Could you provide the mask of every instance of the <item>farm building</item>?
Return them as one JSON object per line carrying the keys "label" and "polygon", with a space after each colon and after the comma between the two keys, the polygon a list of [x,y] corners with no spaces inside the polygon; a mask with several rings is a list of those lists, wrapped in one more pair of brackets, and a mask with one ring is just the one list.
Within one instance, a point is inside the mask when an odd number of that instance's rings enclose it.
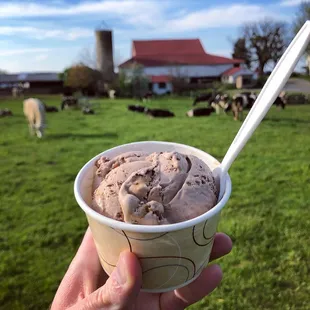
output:
{"label": "farm building", "polygon": [[[222,81],[226,79],[223,74],[236,69],[242,74],[246,74],[247,79],[251,77],[251,71],[245,69],[244,61],[239,59],[233,59],[206,53],[199,39],[184,39],[180,40],[145,40],[132,42],[132,57],[120,65],[119,69],[130,75],[133,66],[138,64],[143,66],[143,71],[150,81],[150,87],[153,92],[157,94],[163,94],[173,92],[171,80],[175,77],[180,77],[184,78],[191,84],[209,83],[215,81]],[[233,76],[233,82],[235,82],[235,77]],[[228,79],[230,82],[230,75]]]}
{"label": "farm building", "polygon": [[17,87],[25,87],[28,94],[52,94],[61,93],[63,89],[63,81],[59,77],[59,73],[49,72],[45,72],[43,73],[29,73],[7,74],[0,74],[0,94],[6,95],[11,94],[12,88]]}
{"label": "farm building", "polygon": [[241,66],[239,67],[234,67],[229,69],[223,73],[222,72],[221,79],[222,83],[230,84],[234,84],[237,88],[241,88],[244,86],[251,85],[254,78],[255,79],[256,78],[256,74],[255,74],[247,68]]}

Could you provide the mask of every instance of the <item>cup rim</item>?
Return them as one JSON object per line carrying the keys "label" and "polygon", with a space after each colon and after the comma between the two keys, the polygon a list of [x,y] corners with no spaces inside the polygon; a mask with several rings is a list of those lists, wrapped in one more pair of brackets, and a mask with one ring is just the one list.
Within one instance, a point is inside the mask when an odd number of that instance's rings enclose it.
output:
{"label": "cup rim", "polygon": [[197,148],[183,144],[171,142],[159,141],[140,141],[120,145],[101,152],[88,161],[80,170],[76,177],[74,184],[74,192],[75,198],[80,207],[86,214],[100,223],[116,229],[132,232],[147,233],[162,233],[180,230],[194,226],[209,219],[219,213],[226,204],[230,196],[232,186],[230,177],[227,172],[225,176],[225,191],[221,199],[213,208],[199,216],[182,222],[172,224],[160,225],[136,225],[115,220],[98,213],[87,204],[82,197],[80,190],[80,185],[87,170],[93,168],[95,161],[101,156],[108,151],[112,151],[120,148],[126,146],[149,143],[156,144],[175,145],[188,148],[194,151],[202,152],[208,154],[212,159],[216,160],[213,156]]}

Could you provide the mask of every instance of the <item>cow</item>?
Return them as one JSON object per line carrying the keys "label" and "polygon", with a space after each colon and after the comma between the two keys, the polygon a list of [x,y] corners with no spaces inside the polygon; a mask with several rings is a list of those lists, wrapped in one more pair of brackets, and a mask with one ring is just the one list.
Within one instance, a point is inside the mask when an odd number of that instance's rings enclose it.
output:
{"label": "cow", "polygon": [[280,108],[284,109],[287,103],[286,92],[284,91],[282,91],[279,96],[275,99],[274,104],[275,105],[279,108]]}
{"label": "cow", "polygon": [[192,105],[192,106],[196,106],[198,103],[203,102],[209,102],[207,103],[214,101],[215,97],[216,96],[212,93],[205,93],[207,94],[203,94],[196,97]]}
{"label": "cow", "polygon": [[255,102],[257,98],[256,94],[252,92],[241,92],[243,93],[236,94],[233,98],[233,99],[240,98],[242,99],[238,99],[238,102],[242,102],[242,105],[243,109],[251,109]]}
{"label": "cow", "polygon": [[210,116],[214,111],[214,109],[209,107],[207,108],[195,108],[190,110],[185,114],[189,117],[195,117],[206,116]]}
{"label": "cow", "polygon": [[84,107],[82,110],[82,113],[85,115],[94,115],[95,114],[94,110],[88,107]]}
{"label": "cow", "polygon": [[144,113],[145,111],[145,107],[140,105],[128,105],[127,108],[130,111],[141,113]]}
{"label": "cow", "polygon": [[173,117],[175,116],[174,113],[167,110],[161,109],[153,109],[145,108],[144,113],[152,118],[163,117]]}
{"label": "cow", "polygon": [[57,107],[53,106],[48,106],[45,104],[44,103],[45,110],[47,113],[52,112],[58,112],[59,111]]}
{"label": "cow", "polygon": [[216,114],[220,114],[221,109],[225,114],[231,109],[230,100],[229,96],[226,94],[217,94],[211,104],[211,107],[215,108]]}
{"label": "cow", "polygon": [[144,94],[144,95],[140,97],[140,101],[144,102],[148,101],[152,101],[151,100],[153,97],[153,93],[152,91],[148,91],[148,92]]}
{"label": "cow", "polygon": [[109,98],[114,100],[115,98],[116,91],[114,89],[110,89],[108,92]]}
{"label": "cow", "polygon": [[1,108],[0,112],[0,117],[13,116],[13,114],[10,109],[5,108],[5,109],[2,110]]}
{"label": "cow", "polygon": [[243,106],[244,102],[242,97],[238,96],[234,98],[233,97],[231,108],[233,113],[234,119],[235,120],[242,120],[243,118]]}
{"label": "cow", "polygon": [[23,101],[23,111],[28,121],[29,129],[31,135],[32,135],[36,134],[38,138],[42,138],[44,133],[44,128],[46,127],[45,116],[45,107],[44,105],[39,99],[35,98],[29,98]]}
{"label": "cow", "polygon": [[67,96],[69,97],[64,97],[64,99],[62,101],[61,106],[61,110],[64,110],[66,107],[66,109],[72,107],[78,107],[78,100],[72,96]]}

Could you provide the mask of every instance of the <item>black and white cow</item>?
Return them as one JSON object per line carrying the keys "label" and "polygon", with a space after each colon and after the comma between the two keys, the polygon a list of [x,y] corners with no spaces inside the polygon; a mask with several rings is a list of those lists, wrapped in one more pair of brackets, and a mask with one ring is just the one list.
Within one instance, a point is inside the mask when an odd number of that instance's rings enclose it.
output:
{"label": "black and white cow", "polygon": [[169,111],[170,110],[158,109],[153,109],[145,108],[145,109],[144,113],[152,118],[163,117],[174,117],[175,115],[174,113]]}
{"label": "black and white cow", "polygon": [[187,111],[186,115],[189,117],[196,117],[205,116],[209,116],[214,112],[214,108],[206,107],[208,108],[194,108],[188,111]]}
{"label": "black and white cow", "polygon": [[145,111],[145,107],[140,105],[128,105],[127,108],[128,110],[133,112],[144,113]]}
{"label": "black and white cow", "polygon": [[237,102],[242,102],[242,105],[243,109],[251,109],[255,102],[257,98],[257,96],[255,93],[251,92],[243,92],[238,94],[237,94],[233,97],[233,101],[234,100],[238,98],[242,98],[237,100],[239,101]]}

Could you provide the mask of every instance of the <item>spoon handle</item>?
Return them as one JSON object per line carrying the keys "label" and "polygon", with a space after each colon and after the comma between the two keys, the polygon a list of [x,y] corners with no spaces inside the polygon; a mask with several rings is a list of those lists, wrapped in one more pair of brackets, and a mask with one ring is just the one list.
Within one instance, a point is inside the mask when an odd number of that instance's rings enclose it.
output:
{"label": "spoon handle", "polygon": [[225,175],[228,171],[231,165],[262,120],[287,82],[296,65],[300,58],[304,53],[306,48],[310,41],[310,21],[306,21],[306,22],[292,41],[279,61],[266,82],[255,103],[248,114],[239,131],[228,150],[221,164],[221,169],[222,175]]}

